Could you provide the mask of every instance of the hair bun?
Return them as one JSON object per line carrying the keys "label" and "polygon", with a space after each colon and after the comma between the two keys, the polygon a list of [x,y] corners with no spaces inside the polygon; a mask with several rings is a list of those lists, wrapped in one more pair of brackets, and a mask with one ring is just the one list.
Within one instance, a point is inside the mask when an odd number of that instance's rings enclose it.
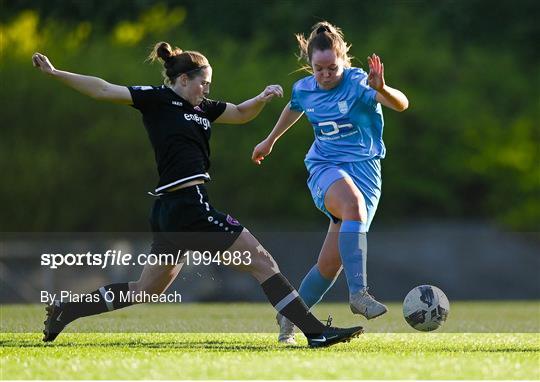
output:
{"label": "hair bun", "polygon": [[156,50],[157,56],[166,62],[170,60],[172,57],[172,49],[170,45],[166,42],[161,42],[157,48]]}

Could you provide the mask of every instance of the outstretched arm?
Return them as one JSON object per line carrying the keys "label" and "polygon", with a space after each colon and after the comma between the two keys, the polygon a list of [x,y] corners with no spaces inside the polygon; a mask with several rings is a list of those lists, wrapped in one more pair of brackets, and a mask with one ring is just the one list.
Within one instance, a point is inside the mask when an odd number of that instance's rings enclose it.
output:
{"label": "outstretched arm", "polygon": [[225,110],[215,122],[219,123],[234,124],[241,124],[249,122],[257,116],[262,110],[267,102],[276,96],[283,97],[283,91],[280,85],[270,85],[265,88],[265,90],[255,97],[247,100],[238,105],[227,103],[227,106]]}
{"label": "outstretched arm", "polygon": [[376,54],[372,54],[374,55],[367,57],[370,70],[368,78],[368,83],[370,87],[377,91],[376,100],[385,106],[399,112],[406,110],[409,104],[407,97],[399,90],[392,88],[385,84],[384,75],[384,65]]}
{"label": "outstretched arm", "polygon": [[260,165],[263,159],[272,152],[273,146],[277,141],[288,129],[294,125],[303,114],[303,112],[294,111],[290,109],[290,103],[288,103],[283,110],[277,123],[266,139],[259,143],[254,149],[252,156],[252,161],[255,163]]}
{"label": "outstretched arm", "polygon": [[100,78],[72,73],[55,69],[47,57],[40,53],[35,53],[32,57],[33,65],[39,69],[44,73],[49,75],[59,80],[68,86],[78,91],[83,94],[98,100],[107,101],[122,104],[133,104],[131,95],[127,87],[111,84]]}

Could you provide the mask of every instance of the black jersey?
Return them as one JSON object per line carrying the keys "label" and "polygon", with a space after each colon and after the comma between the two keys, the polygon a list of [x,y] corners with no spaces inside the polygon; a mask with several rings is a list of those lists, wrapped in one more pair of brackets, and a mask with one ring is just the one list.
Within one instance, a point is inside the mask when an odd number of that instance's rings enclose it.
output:
{"label": "black jersey", "polygon": [[175,93],[171,88],[163,85],[158,87],[150,86],[134,86],[128,87],[132,97],[134,107],[142,113],[143,122],[155,152],[159,179],[155,192],[160,193],[172,188],[196,179],[209,180],[210,154],[209,140],[211,135],[211,123],[223,113],[227,103],[206,99],[199,105],[195,107]]}

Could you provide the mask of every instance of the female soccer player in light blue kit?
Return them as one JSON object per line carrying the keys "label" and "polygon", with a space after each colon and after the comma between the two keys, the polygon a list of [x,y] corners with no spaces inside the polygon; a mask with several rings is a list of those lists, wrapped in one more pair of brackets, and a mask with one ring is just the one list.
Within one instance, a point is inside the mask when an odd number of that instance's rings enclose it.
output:
{"label": "female soccer player in light blue kit", "polygon": [[[349,52],[350,46],[344,40],[341,30],[327,22],[320,22],[313,26],[309,39],[297,34],[301,55],[310,64],[305,68],[313,74],[296,82],[293,87],[291,99],[268,137],[255,147],[251,160],[258,164],[270,153],[277,140],[304,114],[313,126],[315,139],[304,161],[309,172],[308,185],[316,206],[330,218],[329,229],[317,262],[303,279],[299,291],[306,304],[310,307],[318,303],[332,285],[343,267],[348,285],[351,311],[371,319],[386,313],[387,308],[368,293],[366,271],[367,245],[366,235],[375,213],[381,193],[381,168],[380,161],[385,155],[385,147],[382,139],[383,119],[381,104],[397,111],[404,111],[408,106],[408,100],[403,93],[386,85],[384,78],[384,67],[379,57],[374,54],[368,58],[369,74],[358,68],[351,67]],[[294,343],[294,326],[284,317],[277,315],[280,331],[279,342]]]}

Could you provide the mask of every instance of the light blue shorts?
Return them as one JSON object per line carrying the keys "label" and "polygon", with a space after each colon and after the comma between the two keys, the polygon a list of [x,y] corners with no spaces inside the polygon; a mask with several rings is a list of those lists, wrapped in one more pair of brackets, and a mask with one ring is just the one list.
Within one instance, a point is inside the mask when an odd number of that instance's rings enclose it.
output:
{"label": "light blue shorts", "polygon": [[307,183],[316,207],[336,223],[340,220],[331,214],[325,207],[324,202],[326,193],[332,184],[338,180],[346,177],[351,178],[363,195],[367,209],[368,219],[366,226],[368,230],[377,208],[381,194],[381,188],[382,184],[380,159],[373,159],[369,160],[346,163],[331,163],[315,161],[305,161],[309,176]]}

